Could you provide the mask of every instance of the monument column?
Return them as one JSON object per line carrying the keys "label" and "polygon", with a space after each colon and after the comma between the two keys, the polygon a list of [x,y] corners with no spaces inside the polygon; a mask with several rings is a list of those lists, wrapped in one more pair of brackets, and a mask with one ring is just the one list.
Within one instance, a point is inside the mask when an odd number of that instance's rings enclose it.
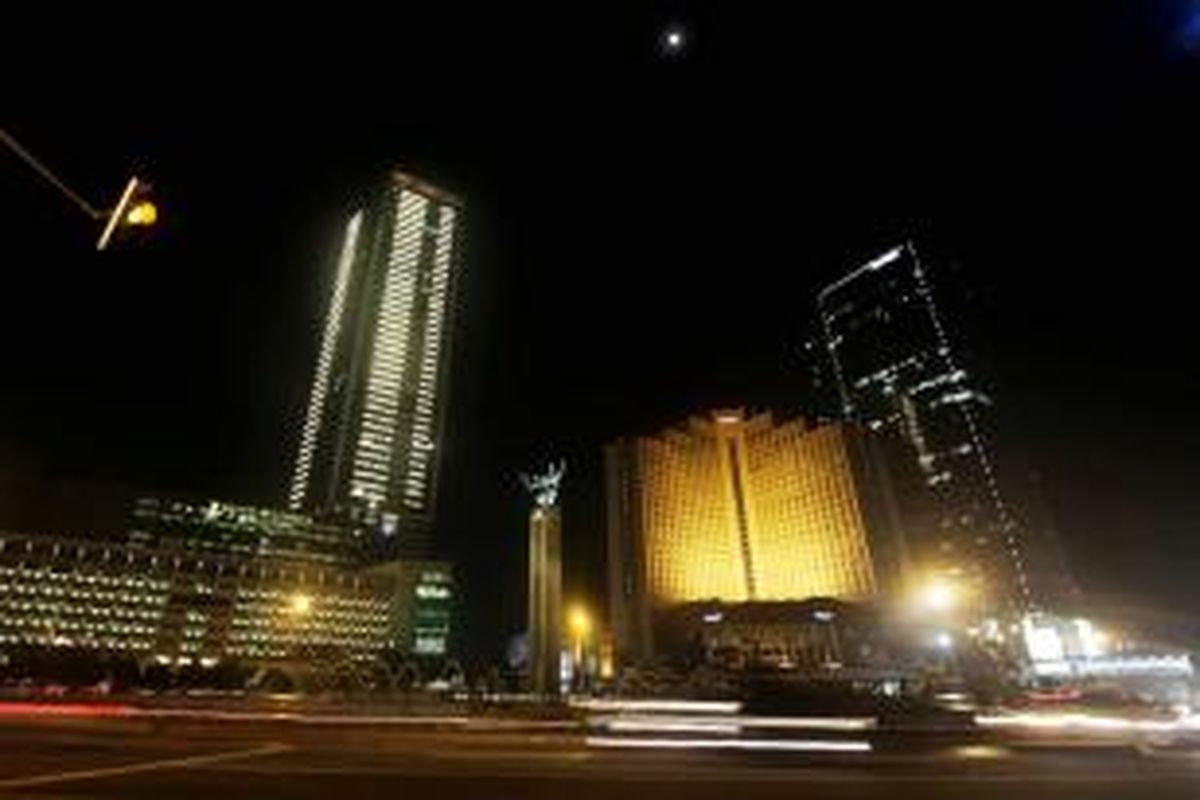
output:
{"label": "monument column", "polygon": [[534,502],[529,521],[528,659],[529,689],[533,694],[543,697],[558,697],[561,686],[562,620],[561,599],[562,550],[561,545],[561,512],[558,502],[558,492],[566,464],[551,465],[543,475],[522,476],[523,482],[532,495]]}

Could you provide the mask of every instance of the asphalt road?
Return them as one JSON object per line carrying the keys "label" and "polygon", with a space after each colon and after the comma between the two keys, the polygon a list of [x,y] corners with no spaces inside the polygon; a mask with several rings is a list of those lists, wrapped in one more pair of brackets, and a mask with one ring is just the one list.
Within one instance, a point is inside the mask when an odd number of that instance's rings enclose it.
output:
{"label": "asphalt road", "polygon": [[1187,753],[1149,755],[1131,747],[1031,746],[978,741],[893,742],[870,753],[813,754],[606,748],[590,747],[579,734],[552,731],[432,730],[379,726],[101,719],[7,719],[0,723],[0,795],[45,798],[293,798],[488,798],[492,800],[690,798],[944,798],[1025,800],[1079,798],[1200,798],[1200,757]]}

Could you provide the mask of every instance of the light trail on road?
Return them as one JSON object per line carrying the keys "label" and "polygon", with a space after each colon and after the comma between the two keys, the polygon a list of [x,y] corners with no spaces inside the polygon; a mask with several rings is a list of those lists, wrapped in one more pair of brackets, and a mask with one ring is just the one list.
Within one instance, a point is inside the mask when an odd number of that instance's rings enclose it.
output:
{"label": "light trail on road", "polygon": [[589,747],[606,748],[655,749],[722,749],[748,751],[814,752],[866,753],[873,749],[868,741],[832,740],[736,739],[715,738],[711,739],[689,738],[646,738],[593,736],[586,738],[585,742]]}

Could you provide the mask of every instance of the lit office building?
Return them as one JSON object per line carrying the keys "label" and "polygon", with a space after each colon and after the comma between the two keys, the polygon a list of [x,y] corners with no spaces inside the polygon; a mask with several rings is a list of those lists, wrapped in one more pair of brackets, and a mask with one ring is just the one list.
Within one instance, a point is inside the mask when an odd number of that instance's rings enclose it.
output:
{"label": "lit office building", "polygon": [[330,522],[317,520],[308,514],[216,501],[198,503],[177,499],[146,497],[135,501],[126,537],[128,543],[149,548],[167,548],[198,554],[274,558],[345,565],[353,562],[360,554],[354,531]]}
{"label": "lit office building", "polygon": [[372,662],[384,650],[416,655],[444,655],[447,649],[453,585],[448,566],[437,562],[394,562],[362,571],[301,560],[235,556],[169,543],[154,547],[0,532],[0,653],[42,649],[129,656],[143,663],[212,666],[227,660],[246,664],[285,662],[300,665]]}
{"label": "lit office building", "polygon": [[929,277],[911,242],[889,250],[824,287],[817,297],[822,333],[844,417],[864,425],[888,444],[893,475],[898,481],[908,544],[915,564],[927,570],[959,575],[970,585],[975,595],[995,608],[1028,606],[1030,595],[1015,523],[1002,499],[988,452],[984,427],[991,402],[958,361],[936,305]]}
{"label": "lit office building", "polygon": [[352,519],[386,540],[385,555],[426,556],[432,548],[431,535],[435,511],[453,311],[460,202],[451,195],[403,173],[393,172],[382,190],[348,220],[332,284],[307,413],[303,425],[289,496],[289,508]]}
{"label": "lit office building", "polygon": [[653,436],[621,440],[605,448],[610,608],[616,644],[624,658],[638,660],[653,655],[656,620],[670,607],[698,601],[751,602],[791,601],[819,597],[859,600],[873,596],[881,583],[891,581],[901,554],[881,498],[881,478],[872,468],[861,433],[841,424],[809,429],[801,419],[778,425],[769,413],[749,417],[737,410],[716,412]]}

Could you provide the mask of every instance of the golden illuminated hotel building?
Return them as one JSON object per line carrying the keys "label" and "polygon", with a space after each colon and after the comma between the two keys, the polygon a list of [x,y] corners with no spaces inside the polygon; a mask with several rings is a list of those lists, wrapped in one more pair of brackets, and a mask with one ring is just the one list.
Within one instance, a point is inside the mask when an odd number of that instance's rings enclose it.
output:
{"label": "golden illuminated hotel building", "polygon": [[882,482],[860,431],[839,423],[811,428],[801,418],[778,425],[769,413],[748,417],[739,409],[690,418],[686,423],[653,436],[621,439],[605,450],[610,612],[618,649],[634,660],[652,655],[656,613],[684,603],[712,600],[728,602],[801,600],[812,596],[856,600],[869,599],[890,576],[899,557],[898,539],[884,512]]}

